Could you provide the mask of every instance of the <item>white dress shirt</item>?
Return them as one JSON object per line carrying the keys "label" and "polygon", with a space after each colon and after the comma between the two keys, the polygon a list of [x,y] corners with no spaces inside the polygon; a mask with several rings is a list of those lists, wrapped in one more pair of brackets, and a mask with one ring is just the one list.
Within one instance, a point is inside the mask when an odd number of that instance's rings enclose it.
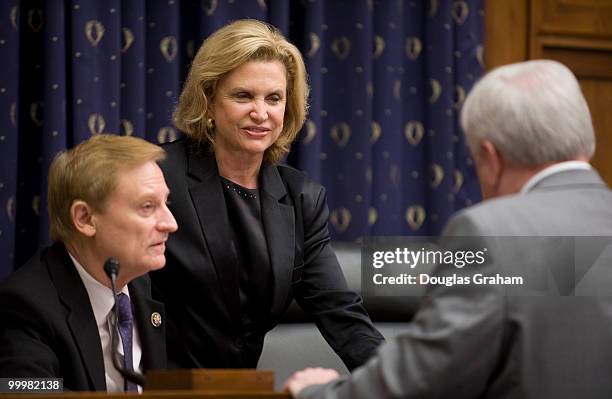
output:
{"label": "white dress shirt", "polygon": [[592,168],[590,164],[586,162],[582,161],[566,161],[564,162],[556,163],[540,171],[530,178],[523,186],[520,191],[521,194],[525,194],[541,181],[547,177],[552,175],[558,173],[571,170],[591,170]]}
{"label": "white dress shirt", "polygon": [[[70,256],[84,284],[88,294],[98,328],[103,356],[107,390],[107,392],[124,392],[124,379],[121,375],[115,368],[112,361],[111,342],[111,338],[110,334],[111,328],[110,319],[114,305],[114,300],[111,289],[105,286],[96,280],[78,263],[74,257],[70,253]],[[134,370],[141,372],[142,370],[141,364],[142,350],[136,323],[134,321],[133,326],[132,354],[133,352],[133,366]],[[119,354],[123,355],[123,348],[120,335],[117,330]],[[120,291],[129,296],[129,291],[127,285]],[[142,387],[138,386],[139,392],[142,392]]]}

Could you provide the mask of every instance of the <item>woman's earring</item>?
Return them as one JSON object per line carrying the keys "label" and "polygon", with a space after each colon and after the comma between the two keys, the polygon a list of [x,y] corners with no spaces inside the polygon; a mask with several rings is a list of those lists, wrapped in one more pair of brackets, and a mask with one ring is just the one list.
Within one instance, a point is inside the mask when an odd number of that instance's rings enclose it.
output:
{"label": "woman's earring", "polygon": [[215,122],[213,118],[207,118],[206,123],[207,123],[207,127],[211,130],[213,130],[215,127]]}

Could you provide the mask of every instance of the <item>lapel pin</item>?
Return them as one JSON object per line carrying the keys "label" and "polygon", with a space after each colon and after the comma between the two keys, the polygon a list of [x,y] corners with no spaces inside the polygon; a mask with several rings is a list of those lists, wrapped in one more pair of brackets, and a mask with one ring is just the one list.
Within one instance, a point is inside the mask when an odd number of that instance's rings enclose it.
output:
{"label": "lapel pin", "polygon": [[162,323],[162,318],[159,312],[153,312],[151,315],[151,322],[154,327],[160,327],[160,326]]}

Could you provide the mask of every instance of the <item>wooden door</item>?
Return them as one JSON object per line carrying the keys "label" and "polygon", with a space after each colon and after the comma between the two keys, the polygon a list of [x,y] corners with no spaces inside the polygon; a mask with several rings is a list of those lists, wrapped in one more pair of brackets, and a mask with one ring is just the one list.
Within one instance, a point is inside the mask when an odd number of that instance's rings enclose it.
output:
{"label": "wooden door", "polygon": [[532,59],[544,58],[557,60],[568,66],[577,76],[591,111],[597,139],[597,150],[592,162],[607,183],[612,186],[612,0],[487,0],[485,6],[485,61],[487,69],[504,64]]}

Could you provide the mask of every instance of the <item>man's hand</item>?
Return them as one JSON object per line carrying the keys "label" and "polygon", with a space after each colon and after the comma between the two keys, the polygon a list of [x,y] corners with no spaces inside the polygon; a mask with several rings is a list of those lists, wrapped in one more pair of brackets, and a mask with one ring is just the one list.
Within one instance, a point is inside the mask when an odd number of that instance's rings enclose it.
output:
{"label": "man's hand", "polygon": [[290,378],[285,381],[283,388],[285,391],[289,391],[293,397],[297,396],[301,390],[311,385],[318,384],[324,384],[339,377],[338,371],[332,369],[316,368],[307,368],[305,369],[294,373]]}

